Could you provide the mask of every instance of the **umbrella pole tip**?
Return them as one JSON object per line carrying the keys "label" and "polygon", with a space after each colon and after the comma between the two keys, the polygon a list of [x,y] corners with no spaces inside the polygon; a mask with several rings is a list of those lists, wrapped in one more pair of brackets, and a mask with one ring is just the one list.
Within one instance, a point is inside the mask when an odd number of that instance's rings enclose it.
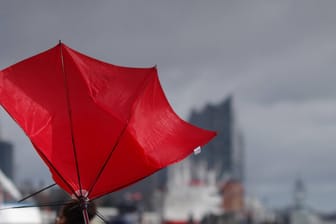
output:
{"label": "umbrella pole tip", "polygon": [[62,41],[60,39],[59,42],[60,46],[62,43]]}

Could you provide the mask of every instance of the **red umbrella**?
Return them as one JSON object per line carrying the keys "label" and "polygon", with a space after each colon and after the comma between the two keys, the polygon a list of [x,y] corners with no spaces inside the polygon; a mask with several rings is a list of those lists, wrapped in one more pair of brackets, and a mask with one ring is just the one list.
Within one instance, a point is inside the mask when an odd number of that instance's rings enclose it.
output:
{"label": "red umbrella", "polygon": [[21,127],[30,139],[34,147],[49,168],[56,183],[66,191],[79,199],[91,200],[122,188],[142,179],[159,170],[186,157],[196,148],[205,144],[215,136],[215,132],[204,130],[194,126],[182,120],[174,113],[165,96],[159,81],[156,67],[148,68],[132,68],[113,65],[95,59],[80,53],[61,43],[51,49],[29,58],[0,71],[0,103],[12,117]]}

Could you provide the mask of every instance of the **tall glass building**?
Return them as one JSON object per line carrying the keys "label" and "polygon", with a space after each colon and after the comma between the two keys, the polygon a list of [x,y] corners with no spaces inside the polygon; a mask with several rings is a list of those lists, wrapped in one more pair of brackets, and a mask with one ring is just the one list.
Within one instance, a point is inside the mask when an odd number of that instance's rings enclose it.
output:
{"label": "tall glass building", "polygon": [[218,105],[208,105],[200,111],[193,111],[190,118],[190,122],[203,128],[217,131],[217,136],[204,147],[200,156],[193,156],[193,160],[197,162],[206,160],[209,169],[214,169],[217,174],[217,182],[228,178],[237,180],[243,183],[244,179],[244,152],[243,137],[238,125],[234,108],[233,97],[230,96]]}

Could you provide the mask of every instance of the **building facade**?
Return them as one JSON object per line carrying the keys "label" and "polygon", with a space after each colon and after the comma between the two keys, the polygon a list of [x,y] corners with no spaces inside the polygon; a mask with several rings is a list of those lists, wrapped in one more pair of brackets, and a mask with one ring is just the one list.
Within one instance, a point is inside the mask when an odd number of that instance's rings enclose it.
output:
{"label": "building facade", "polygon": [[205,161],[208,163],[208,168],[216,171],[217,175],[217,181],[224,181],[227,179],[234,179],[243,182],[244,180],[244,152],[243,137],[241,131],[238,126],[232,96],[230,96],[221,103],[217,105],[207,105],[202,111],[193,111],[189,120],[192,123],[203,128],[217,131],[217,137],[215,138],[204,147],[200,156],[193,156],[194,162]]}
{"label": "building facade", "polygon": [[0,168],[4,174],[12,180],[13,180],[14,176],[14,159],[13,146],[11,143],[4,141],[1,140],[0,143]]}

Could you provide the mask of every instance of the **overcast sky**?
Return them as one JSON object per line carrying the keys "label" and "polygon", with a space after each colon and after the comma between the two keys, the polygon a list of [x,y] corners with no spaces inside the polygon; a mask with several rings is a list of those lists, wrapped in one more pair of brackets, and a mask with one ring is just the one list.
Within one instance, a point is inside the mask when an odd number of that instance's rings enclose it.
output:
{"label": "overcast sky", "polygon": [[[70,47],[99,59],[115,64],[127,66],[158,66],[159,76],[168,98],[173,107],[182,118],[187,119],[192,108],[200,109],[208,103],[216,104],[225,99],[229,94],[233,94],[239,122],[245,136],[247,185],[248,194],[256,196],[273,207],[283,206],[291,203],[294,179],[301,177],[306,184],[308,204],[313,208],[330,211],[336,209],[335,199],[336,189],[336,87],[336,28],[336,1],[282,0],[247,1],[231,0],[206,1],[196,0],[182,1],[174,0],[130,1],[126,0],[114,1],[24,1],[13,0],[0,2],[0,69],[4,68],[20,60],[55,46],[61,40]],[[5,113],[1,112],[1,134],[3,139],[15,142],[16,177],[18,184],[28,177],[37,180],[44,179],[48,184],[48,172],[26,138]]]}

